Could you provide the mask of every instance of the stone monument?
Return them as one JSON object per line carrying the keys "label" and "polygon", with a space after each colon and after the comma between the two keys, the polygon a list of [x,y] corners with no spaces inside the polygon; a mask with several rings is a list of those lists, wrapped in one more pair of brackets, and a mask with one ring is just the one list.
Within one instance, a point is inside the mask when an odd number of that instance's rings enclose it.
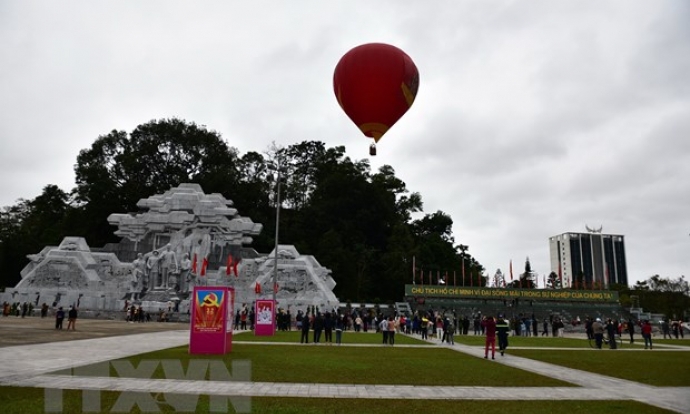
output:
{"label": "stone monument", "polygon": [[[106,312],[124,310],[129,304],[136,304],[150,312],[169,308],[173,303],[179,315],[186,315],[189,308],[189,293],[195,285],[229,286],[236,289],[236,306],[249,305],[258,298],[271,298],[275,289],[279,308],[303,309],[313,305],[328,310],[339,303],[332,291],[335,285],[329,270],[321,266],[313,256],[301,255],[292,245],[279,245],[277,261],[274,251],[268,254],[261,254],[247,246],[262,229],[262,225],[238,214],[231,201],[218,194],[205,194],[198,184],[182,184],[164,193],[140,200],[137,204],[142,213],[110,214],[107,221],[118,228],[114,233],[122,238],[121,242],[98,249],[91,249],[83,238],[65,237],[59,246],[48,246],[37,254],[27,256],[31,261],[21,272],[22,280],[13,288],[0,295],[0,301],[45,303],[52,307],[76,305],[81,309]],[[277,275],[277,284],[272,284]]]}

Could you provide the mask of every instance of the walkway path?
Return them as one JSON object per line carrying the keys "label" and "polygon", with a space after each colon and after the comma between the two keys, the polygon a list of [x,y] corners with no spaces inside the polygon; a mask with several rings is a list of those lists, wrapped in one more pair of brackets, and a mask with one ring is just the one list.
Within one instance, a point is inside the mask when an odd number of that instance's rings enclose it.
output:
{"label": "walkway path", "polygon": [[[367,398],[380,399],[382,395],[395,395],[399,398],[438,399],[476,399],[515,400],[572,399],[573,387],[499,387],[368,385],[254,382],[242,381],[204,381],[102,377],[87,377],[47,374],[51,372],[126,357],[137,354],[188,344],[188,330],[138,334],[106,338],[89,339],[55,343],[15,346],[0,348],[0,385],[66,389],[160,392],[178,394],[260,397],[276,397]],[[513,356],[505,357],[497,356],[496,362],[575,384],[584,388],[588,399],[597,400],[610,400],[631,399],[681,413],[690,413],[690,387],[656,387]],[[457,344],[449,349],[482,358],[484,349]]]}

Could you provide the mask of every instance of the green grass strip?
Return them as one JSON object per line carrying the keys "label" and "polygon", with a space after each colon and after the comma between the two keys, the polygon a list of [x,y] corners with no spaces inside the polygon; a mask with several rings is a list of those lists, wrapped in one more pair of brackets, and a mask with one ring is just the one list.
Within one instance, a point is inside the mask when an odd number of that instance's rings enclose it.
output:
{"label": "green grass strip", "polygon": [[565,350],[547,350],[509,349],[507,354],[528,358],[562,366],[642,383],[657,386],[690,386],[690,372],[687,367],[690,360],[690,352],[680,351],[670,351],[642,350],[631,352],[603,349],[589,352]]}
{"label": "green grass strip", "polygon": [[[558,386],[575,386],[565,382],[471,356],[444,348],[346,347],[311,345],[265,345],[235,344],[230,354],[219,356],[189,355],[187,347],[179,347],[126,358],[136,367],[141,360],[179,360],[184,368],[190,359],[222,359],[229,368],[233,360],[249,360],[252,364],[252,381],[264,382],[367,384],[434,385],[457,386],[525,386],[529,387]],[[154,374],[160,378],[165,376],[160,368]]]}

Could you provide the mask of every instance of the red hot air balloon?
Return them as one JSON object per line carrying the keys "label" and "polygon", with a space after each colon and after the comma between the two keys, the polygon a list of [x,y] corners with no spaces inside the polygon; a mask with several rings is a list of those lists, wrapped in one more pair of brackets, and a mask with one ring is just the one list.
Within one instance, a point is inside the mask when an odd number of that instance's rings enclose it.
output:
{"label": "red hot air balloon", "polygon": [[[339,61],[334,71],[334,91],[341,108],[366,136],[373,138],[376,143],[406,112],[413,103],[417,93],[419,84],[419,73],[412,59],[404,52],[398,48],[387,44],[371,43],[358,46],[347,52]],[[375,144],[371,144],[370,155],[375,155]]]}

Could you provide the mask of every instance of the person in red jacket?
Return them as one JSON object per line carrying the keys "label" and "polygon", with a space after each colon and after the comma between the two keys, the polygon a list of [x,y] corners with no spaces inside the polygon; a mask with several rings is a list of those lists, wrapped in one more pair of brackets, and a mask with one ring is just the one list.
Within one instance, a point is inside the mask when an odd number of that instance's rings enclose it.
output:
{"label": "person in red jacket", "polygon": [[645,345],[645,349],[648,349],[646,348],[652,349],[652,326],[649,320],[645,320],[642,325],[641,330],[642,335],[644,339]]}
{"label": "person in red jacket", "polygon": [[486,335],[485,352],[485,359],[488,359],[488,355],[489,347],[491,347],[491,351],[492,359],[495,359],[496,330],[496,322],[492,316],[487,316],[481,323]]}

